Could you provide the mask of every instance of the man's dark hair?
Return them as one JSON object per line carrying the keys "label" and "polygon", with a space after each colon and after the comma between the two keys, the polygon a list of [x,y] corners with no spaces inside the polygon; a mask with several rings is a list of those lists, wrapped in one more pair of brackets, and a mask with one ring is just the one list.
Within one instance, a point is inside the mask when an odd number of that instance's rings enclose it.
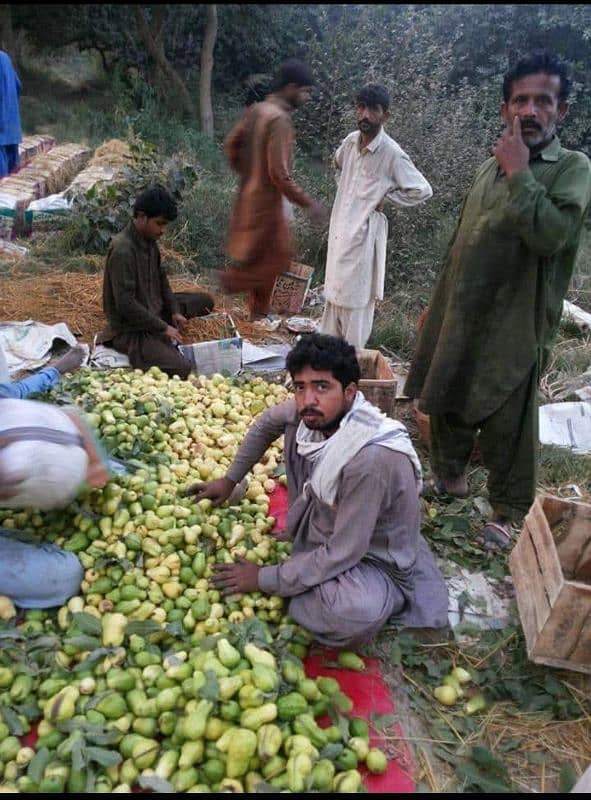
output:
{"label": "man's dark hair", "polygon": [[297,87],[312,86],[315,82],[310,69],[306,64],[299,60],[295,59],[290,59],[281,64],[272,84],[273,91],[278,91],[293,82]]}
{"label": "man's dark hair", "polygon": [[541,73],[558,76],[560,80],[559,101],[566,101],[570,92],[571,84],[568,75],[567,66],[556,54],[543,50],[537,50],[521,58],[505,75],[503,81],[503,96],[505,103],[510,100],[513,84],[517,80],[529,75]]}
{"label": "man's dark hair", "polygon": [[156,184],[150,186],[141,192],[136,198],[133,209],[133,214],[136,218],[142,211],[148,218],[163,217],[169,221],[175,220],[178,214],[176,201],[170,192],[162,185]]}
{"label": "man's dark hair", "polygon": [[271,92],[273,79],[271,75],[264,73],[255,73],[248,76],[244,82],[244,95],[245,105],[248,106],[261,101]]}
{"label": "man's dark hair", "polygon": [[358,92],[355,99],[356,103],[362,102],[371,108],[376,108],[379,104],[385,112],[388,110],[390,101],[388,89],[382,84],[372,83],[368,83],[361,88]]}
{"label": "man's dark hair", "polygon": [[323,334],[313,333],[311,334],[303,335],[287,356],[286,367],[292,378],[305,367],[320,371],[330,371],[335,379],[339,381],[344,389],[352,382],[358,383],[360,379],[360,369],[356,354],[355,348],[342,338]]}

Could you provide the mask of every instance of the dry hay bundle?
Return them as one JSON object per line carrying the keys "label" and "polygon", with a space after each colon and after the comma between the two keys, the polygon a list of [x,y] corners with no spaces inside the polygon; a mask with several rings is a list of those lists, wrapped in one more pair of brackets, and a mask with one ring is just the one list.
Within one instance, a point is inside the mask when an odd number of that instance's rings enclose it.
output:
{"label": "dry hay bundle", "polygon": [[48,135],[34,135],[32,136],[24,136],[19,146],[19,154],[21,162],[21,167],[30,161],[30,159],[39,153],[48,151],[55,143],[55,137]]}
{"label": "dry hay bundle", "polygon": [[[102,311],[102,294],[103,272],[91,273],[51,273],[29,277],[17,277],[13,275],[0,279],[0,321],[23,321],[29,319],[48,324],[64,322],[81,341],[91,344],[95,335],[105,327],[106,321]],[[184,338],[187,343],[228,337],[228,326],[222,321],[198,319],[190,320]],[[243,318],[244,312],[235,305],[230,309],[225,309],[222,302],[216,305],[216,311],[229,311],[241,336],[255,342],[270,338]],[[170,284],[174,292],[207,291],[191,279],[183,276],[170,276]],[[92,266],[100,268],[104,263],[104,257],[98,256]]]}
{"label": "dry hay bundle", "polygon": [[20,173],[34,179],[43,179],[45,183],[45,194],[51,194],[61,192],[73,179],[78,172],[82,169],[89,159],[92,152],[90,148],[77,144],[63,144],[53,148],[47,153],[37,156]]}
{"label": "dry hay bundle", "polygon": [[89,166],[79,172],[64,192],[67,196],[84,194],[97,184],[102,183],[113,183],[117,178],[118,172],[111,167],[103,166]]}
{"label": "dry hay bundle", "polygon": [[[555,720],[542,713],[520,713],[510,704],[495,704],[487,715],[482,732],[491,752],[503,751],[503,758],[518,789],[543,793],[560,791],[560,767],[567,762],[573,765],[579,777],[591,762],[591,720],[583,708],[581,718],[577,720]],[[572,687],[580,700],[584,700],[583,693]],[[509,741],[512,746],[506,749],[502,745]]]}
{"label": "dry hay bundle", "polygon": [[183,330],[183,339],[188,343],[195,343],[232,338],[237,335],[235,328],[231,326],[230,319],[227,314],[219,313],[215,313],[205,317],[189,319]]}
{"label": "dry hay bundle", "polygon": [[130,148],[127,142],[117,139],[112,139],[99,146],[95,151],[94,155],[90,161],[89,166],[103,166],[115,168],[128,167],[132,157]]}
{"label": "dry hay bundle", "polygon": [[31,201],[37,199],[43,195],[45,188],[45,182],[41,178],[30,176],[24,176],[21,172],[17,178],[16,176],[3,179],[0,183],[0,206],[4,208],[14,208],[22,206],[26,207]]}
{"label": "dry hay bundle", "polygon": [[92,343],[95,334],[103,328],[105,323],[102,311],[102,274],[90,275],[75,273],[51,273],[46,275],[23,278],[5,278],[0,281],[0,321],[23,321],[29,319],[48,324],[65,322],[74,335],[78,336],[82,342]]}

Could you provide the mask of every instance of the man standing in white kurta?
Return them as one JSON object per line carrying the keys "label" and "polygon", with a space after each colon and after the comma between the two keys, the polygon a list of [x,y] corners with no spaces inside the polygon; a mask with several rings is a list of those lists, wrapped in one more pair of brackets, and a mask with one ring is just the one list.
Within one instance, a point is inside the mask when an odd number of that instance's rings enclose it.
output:
{"label": "man standing in white kurta", "polygon": [[363,348],[371,333],[376,300],[383,300],[386,250],[388,227],[387,218],[381,209],[385,200],[407,207],[419,204],[432,196],[431,186],[402,149],[382,128],[389,115],[389,93],[382,84],[367,84],[356,95],[356,111],[359,130],[349,133],[335,153],[336,178],[338,187],[331,215],[324,289],[326,304],[318,332],[341,336],[356,348]]}

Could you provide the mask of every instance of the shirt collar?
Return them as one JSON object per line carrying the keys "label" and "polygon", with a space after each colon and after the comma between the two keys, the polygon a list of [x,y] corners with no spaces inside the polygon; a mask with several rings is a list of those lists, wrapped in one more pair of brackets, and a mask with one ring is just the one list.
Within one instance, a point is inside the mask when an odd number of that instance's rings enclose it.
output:
{"label": "shirt collar", "polygon": [[267,100],[273,103],[278,106],[285,111],[293,111],[293,107],[283,98],[276,94],[272,94],[267,97]]}
{"label": "shirt collar", "polygon": [[361,146],[361,131],[359,134],[358,144],[361,152],[366,150],[372,153],[378,148],[385,135],[386,134],[382,126],[379,132],[369,144],[364,147]]}
{"label": "shirt collar", "polygon": [[149,241],[142,236],[137,229],[132,218],[128,225],[128,231],[132,239],[136,245],[143,249],[147,250],[153,243]]}
{"label": "shirt collar", "polygon": [[550,143],[535,157],[550,162],[554,162],[558,161],[560,157],[561,147],[560,142],[557,136],[554,136]]}

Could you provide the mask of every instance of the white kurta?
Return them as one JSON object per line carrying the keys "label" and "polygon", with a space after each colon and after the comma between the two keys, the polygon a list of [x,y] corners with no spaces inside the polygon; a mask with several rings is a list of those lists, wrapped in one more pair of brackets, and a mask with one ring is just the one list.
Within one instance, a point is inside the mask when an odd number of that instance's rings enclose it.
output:
{"label": "white kurta", "polygon": [[360,150],[361,132],[351,132],[342,142],[335,155],[338,188],[332,210],[330,222],[324,292],[327,302],[346,308],[360,308],[383,298],[387,234],[387,217],[376,209],[385,198],[401,206],[414,206],[433,196],[431,186],[400,147],[382,128],[378,134],[367,146]]}

